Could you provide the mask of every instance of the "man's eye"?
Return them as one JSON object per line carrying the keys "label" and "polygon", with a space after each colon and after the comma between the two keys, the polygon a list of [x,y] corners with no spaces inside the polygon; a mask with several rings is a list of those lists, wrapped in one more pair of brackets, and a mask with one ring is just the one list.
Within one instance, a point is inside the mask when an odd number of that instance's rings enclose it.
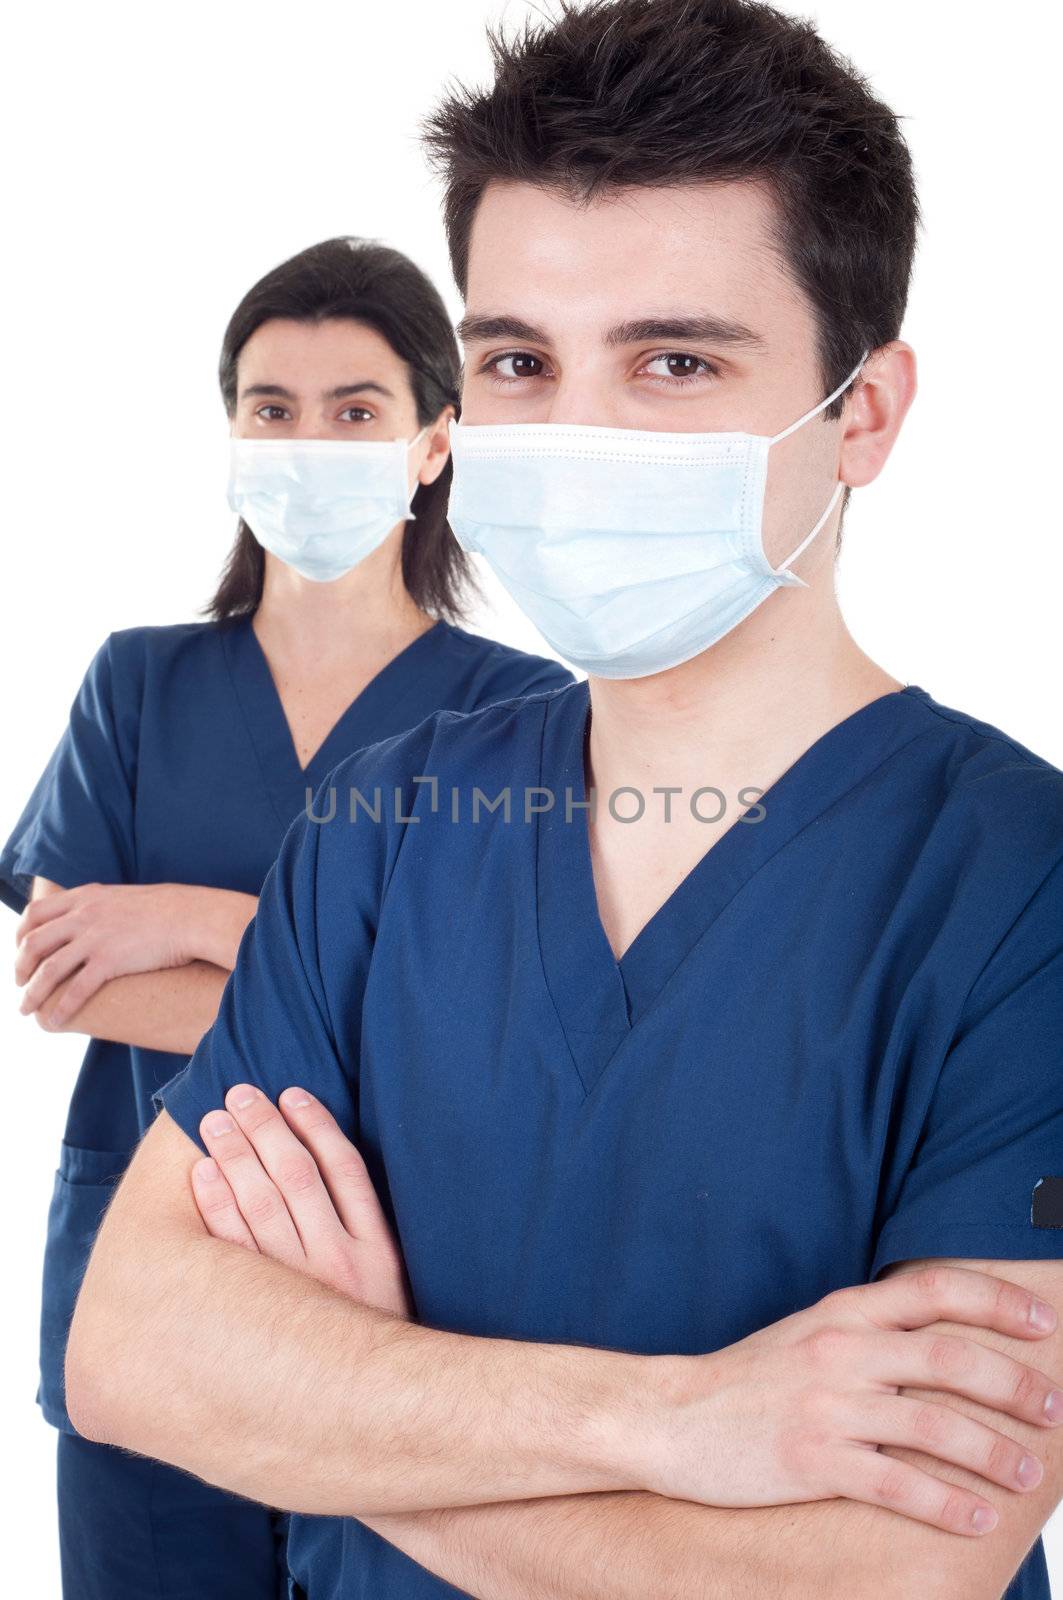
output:
{"label": "man's eye", "polygon": [[683,352],[665,352],[652,357],[647,364],[647,369],[663,363],[665,370],[649,374],[655,380],[667,383],[672,387],[696,380],[700,376],[709,375],[716,376],[719,370],[704,358]]}
{"label": "man's eye", "polygon": [[[504,353],[489,360],[481,370],[492,374],[499,382],[509,383],[540,375],[539,371],[530,369],[535,368],[541,369],[543,364],[539,358],[524,350]],[[503,363],[508,363],[516,370],[502,371],[501,367]]]}

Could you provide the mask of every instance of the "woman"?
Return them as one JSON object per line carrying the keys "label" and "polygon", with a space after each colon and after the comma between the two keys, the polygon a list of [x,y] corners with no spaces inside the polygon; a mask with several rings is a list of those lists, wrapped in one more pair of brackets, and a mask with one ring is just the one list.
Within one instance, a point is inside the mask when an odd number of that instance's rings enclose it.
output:
{"label": "woman", "polygon": [[287,1593],[282,1516],[158,1463],[82,1439],[71,1426],[64,1404],[63,1361],[70,1314],[99,1219],[137,1141],[153,1118],[151,1093],[175,1074],[209,1025],[282,835],[331,767],[355,749],[403,731],[441,708],[460,712],[571,682],[562,666],[465,632],[453,622],[471,574],[445,519],[450,475],[448,418],[459,413],[459,353],[443,302],[424,275],[402,255],[373,241],[339,238],[314,246],[272,271],[241,301],[224,336],[219,378],[231,432],[230,504],[240,515],[236,538],[206,621],[112,632],[97,652],[71,710],[70,722],[0,857],[0,897],[21,913],[15,978],[25,988],[21,1008],[47,1028],[91,1035],[70,1108],[50,1212],[44,1280],[39,1404],[57,1429],[61,1556],[66,1600],[155,1594],[264,1600]]}

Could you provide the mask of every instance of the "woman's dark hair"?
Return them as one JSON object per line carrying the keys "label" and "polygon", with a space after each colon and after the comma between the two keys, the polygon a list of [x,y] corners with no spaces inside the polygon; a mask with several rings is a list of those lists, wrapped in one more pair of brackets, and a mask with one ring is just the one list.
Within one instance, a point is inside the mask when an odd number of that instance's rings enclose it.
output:
{"label": "woman's dark hair", "polygon": [[[420,428],[435,420],[448,402],[460,416],[460,354],[452,324],[441,297],[423,272],[400,252],[375,240],[341,236],[312,246],[273,269],[248,292],[232,316],[224,336],[219,366],[220,386],[227,414],[233,417],[237,402],[238,355],[257,328],[270,319],[281,318],[316,324],[332,318],[349,318],[374,328],[407,365]],[[402,576],[411,598],[426,611],[452,620],[461,617],[463,598],[475,585],[471,567],[448,524],[446,515],[452,471],[450,459],[434,483],[419,486],[411,505],[417,519],[406,523],[402,547]],[[217,620],[253,612],[261,600],[265,563],[263,550],[242,518],[215,595],[202,612]]]}
{"label": "woman's dark hair", "polygon": [[[420,125],[427,157],[444,188],[444,222],[455,283],[466,297],[471,226],[486,185],[493,180],[522,182],[557,189],[580,203],[625,186],[763,180],[777,203],[776,247],[815,313],[822,396],[840,384],[864,353],[899,337],[921,221],[910,155],[895,114],[873,94],[866,79],[818,36],[811,23],[754,0],[560,0],[558,17],[544,24],[528,19],[512,43],[488,27],[495,81],[485,90],[454,89]],[[840,416],[845,394],[823,412],[826,419]]]}

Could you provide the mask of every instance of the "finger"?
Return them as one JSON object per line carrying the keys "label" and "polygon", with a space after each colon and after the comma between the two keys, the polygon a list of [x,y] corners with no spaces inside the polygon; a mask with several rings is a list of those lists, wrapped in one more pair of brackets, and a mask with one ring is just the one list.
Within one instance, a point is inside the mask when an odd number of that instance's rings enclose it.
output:
{"label": "finger", "polygon": [[[913,1465],[865,1448],[846,1446],[843,1468],[834,1492],[841,1497],[884,1507],[945,1531],[973,1536],[990,1531],[999,1519],[994,1507],[979,1495],[961,1486],[947,1483]],[[976,1516],[986,1517],[985,1526],[978,1526],[974,1520]]]}
{"label": "finger", "polygon": [[73,937],[72,927],[60,920],[54,920],[38,928],[31,930],[19,944],[15,964],[15,983],[20,986],[27,983],[41,962]]}
{"label": "finger", "polygon": [[342,1225],[313,1155],[293,1131],[272,1101],[251,1084],[234,1085],[226,1095],[226,1107],[253,1146],[270,1179],[282,1196],[299,1235],[306,1256],[318,1255],[343,1233]]}
{"label": "finger", "polygon": [[[84,953],[79,950],[76,943],[72,942],[64,945],[40,964],[33,977],[25,987],[19,1009],[23,1015],[29,1015],[41,1008],[59,986],[67,980],[85,961]],[[90,974],[89,995],[104,981],[98,976],[93,984],[90,979],[96,974]],[[74,1014],[67,1005],[63,1006],[67,1016]]]}
{"label": "finger", "polygon": [[200,1215],[209,1233],[214,1237],[258,1252],[258,1246],[238,1207],[232,1189],[216,1161],[208,1157],[196,1162],[191,1171],[193,1197]]}
{"label": "finger", "polygon": [[1063,1396],[1055,1387],[1053,1379],[1037,1369],[961,1335],[916,1332],[870,1335],[866,1369],[890,1384],[947,1391],[979,1401],[990,1408],[1043,1427],[1063,1422]]}
{"label": "finger", "polygon": [[257,1152],[232,1116],[220,1109],[206,1114],[200,1121],[200,1132],[209,1153],[216,1161],[232,1192],[240,1212],[260,1251],[300,1270],[305,1270],[305,1255],[300,1237],[283,1197],[264,1168]]}
{"label": "finger", "polygon": [[906,1447],[966,1468],[988,1481],[1022,1493],[1037,1486],[1043,1477],[1043,1463],[1017,1441],[945,1405],[906,1396],[873,1395],[860,1407],[859,1437],[862,1442]]}
{"label": "finger", "polygon": [[73,890],[59,890],[28,902],[16,926],[15,934],[16,944],[21,943],[28,933],[71,909],[73,902]]}
{"label": "finger", "polygon": [[944,1389],[1020,1419],[1050,1428],[1063,1421],[1063,1396],[1046,1373],[957,1333],[877,1333],[856,1334],[867,1346],[852,1357],[857,1370],[874,1380],[910,1389]]}
{"label": "finger", "polygon": [[38,1021],[47,1029],[60,1030],[73,1020],[81,1010],[103,986],[111,975],[96,958],[88,960],[67,980],[56,988],[54,992],[38,1009]]}
{"label": "finger", "polygon": [[324,1105],[299,1086],[285,1089],[279,1099],[279,1106],[286,1119],[313,1156],[343,1226],[352,1237],[368,1243],[377,1239],[393,1244],[392,1232],[361,1154]]}
{"label": "finger", "polygon": [[965,1395],[1022,1420],[1045,1426],[1063,1423],[1063,1393],[1056,1389],[1054,1379],[1037,1368],[961,1335],[921,1333],[907,1336],[909,1343],[914,1341],[919,1366],[924,1374],[916,1383]]}
{"label": "finger", "polygon": [[[979,1271],[951,1266],[933,1265],[910,1271],[899,1272],[887,1278],[837,1291],[831,1298],[852,1307],[877,1326],[909,1329],[944,1320],[976,1325],[1020,1337],[1035,1338],[1055,1330],[1056,1310],[1019,1284]],[[1043,1308],[1046,1320],[1040,1325],[1030,1320],[1036,1309]]]}

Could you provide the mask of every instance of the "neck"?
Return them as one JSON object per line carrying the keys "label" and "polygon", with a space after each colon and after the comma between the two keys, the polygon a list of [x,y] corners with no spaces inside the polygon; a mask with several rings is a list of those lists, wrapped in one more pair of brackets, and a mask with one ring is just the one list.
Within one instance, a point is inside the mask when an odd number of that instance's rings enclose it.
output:
{"label": "neck", "polygon": [[684,789],[713,784],[734,791],[746,785],[766,787],[826,731],[870,701],[904,686],[861,651],[847,630],[832,587],[777,591],[733,632],[696,658],[668,671],[633,680],[591,679],[590,779],[603,791],[625,784],[682,785]]}
{"label": "neck", "polygon": [[252,624],[259,639],[290,661],[325,662],[352,662],[393,654],[434,625],[434,619],[417,606],[403,583],[401,569],[402,524],[378,548],[344,576],[326,584],[308,580],[267,552],[263,593]]}

